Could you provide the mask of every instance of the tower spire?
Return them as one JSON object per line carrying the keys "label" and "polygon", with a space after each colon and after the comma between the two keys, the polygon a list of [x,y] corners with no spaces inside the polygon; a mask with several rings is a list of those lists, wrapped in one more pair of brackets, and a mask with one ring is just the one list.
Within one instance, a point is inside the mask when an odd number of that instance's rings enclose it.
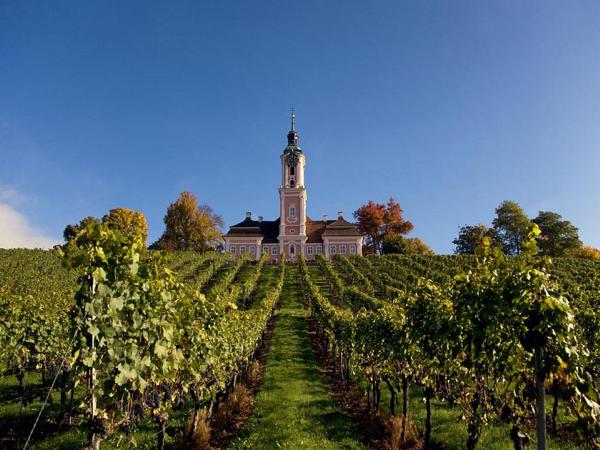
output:
{"label": "tower spire", "polygon": [[287,137],[288,141],[288,145],[285,150],[286,152],[292,149],[300,151],[299,144],[298,146],[299,141],[299,137],[297,132],[295,128],[296,124],[296,118],[295,109],[290,107],[291,117],[291,129],[288,133]]}

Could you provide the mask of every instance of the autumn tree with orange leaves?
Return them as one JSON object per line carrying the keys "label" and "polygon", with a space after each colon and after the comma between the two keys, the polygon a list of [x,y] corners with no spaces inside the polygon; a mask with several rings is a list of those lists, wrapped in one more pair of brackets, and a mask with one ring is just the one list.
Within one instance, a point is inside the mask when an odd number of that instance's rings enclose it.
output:
{"label": "autumn tree with orange leaves", "polygon": [[386,236],[400,235],[404,235],[413,230],[414,226],[410,221],[404,219],[403,212],[398,202],[394,198],[390,197],[387,204],[376,203],[371,200],[366,204],[361,206],[354,212],[354,216],[357,221],[357,226],[359,230],[365,237],[365,246],[374,253],[380,254],[382,249],[382,242]]}

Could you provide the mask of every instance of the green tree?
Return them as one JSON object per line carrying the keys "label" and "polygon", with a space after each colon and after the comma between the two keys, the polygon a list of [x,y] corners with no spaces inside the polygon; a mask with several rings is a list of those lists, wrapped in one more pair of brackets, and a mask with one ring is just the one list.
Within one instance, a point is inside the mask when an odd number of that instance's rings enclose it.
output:
{"label": "green tree", "polygon": [[541,254],[549,256],[563,256],[582,247],[582,243],[579,238],[578,230],[569,220],[563,220],[560,214],[549,211],[540,211],[537,217],[532,221],[537,224],[541,231],[541,235],[537,239],[539,249]]}
{"label": "green tree", "polygon": [[417,255],[434,255],[435,253],[419,238],[407,238],[400,235],[393,235],[384,237],[382,244],[382,254],[394,254]]}
{"label": "green tree", "polygon": [[495,229],[488,227],[482,223],[477,225],[466,225],[460,228],[459,233],[457,238],[452,241],[455,246],[454,254],[475,254],[476,249],[482,242],[485,237],[489,237],[494,243],[497,238]]}
{"label": "green tree", "polygon": [[110,210],[108,214],[103,217],[102,223],[106,225],[111,229],[116,230],[126,235],[139,236],[145,244],[147,237],[147,222],[143,213],[126,208],[115,208]]}
{"label": "green tree", "polygon": [[83,219],[77,224],[71,224],[66,226],[63,233],[63,237],[67,243],[71,241],[77,234],[89,224],[99,224],[100,220],[92,216],[88,216]]}
{"label": "green tree", "polygon": [[157,243],[153,244],[153,247],[165,250],[194,250],[202,252],[213,249],[217,246],[221,237],[222,218],[218,215],[207,205],[198,205],[196,198],[191,192],[182,192],[179,198],[168,207],[167,213],[164,218],[166,229]]}
{"label": "green tree", "polygon": [[522,242],[526,241],[528,234],[532,227],[532,224],[522,208],[515,201],[504,201],[495,209],[496,217],[493,221],[493,226],[497,234],[498,240],[502,245],[505,253],[509,255],[517,255],[521,253],[521,246]]}

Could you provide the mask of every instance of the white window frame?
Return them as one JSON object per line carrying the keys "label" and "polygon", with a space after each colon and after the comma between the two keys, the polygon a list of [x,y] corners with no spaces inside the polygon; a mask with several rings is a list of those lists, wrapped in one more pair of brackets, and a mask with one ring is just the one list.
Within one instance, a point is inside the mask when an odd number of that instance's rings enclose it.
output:
{"label": "white window frame", "polygon": [[294,205],[290,205],[288,209],[288,216],[291,217],[296,217],[296,209]]}
{"label": "white window frame", "polygon": [[357,252],[357,245],[355,244],[351,244],[350,247],[350,254],[356,254]]}
{"label": "white window frame", "polygon": [[267,253],[267,255],[270,251],[269,246],[263,246],[262,249],[262,253]]}
{"label": "white window frame", "polygon": [[277,246],[273,246],[271,250],[272,250],[272,255],[278,255],[278,248]]}
{"label": "white window frame", "polygon": [[336,254],[337,249],[335,244],[330,244],[329,249],[329,253],[332,254]]}
{"label": "white window frame", "polygon": [[242,254],[246,252],[246,246],[244,245],[240,245],[240,254]]}
{"label": "white window frame", "polygon": [[340,249],[339,253],[342,254],[346,254],[346,244],[341,244],[339,245]]}
{"label": "white window frame", "polygon": [[250,245],[249,248],[249,253],[253,254],[254,256],[256,253],[256,246],[254,245]]}
{"label": "white window frame", "polygon": [[310,245],[306,247],[307,253],[309,255],[313,255],[314,253],[314,247],[311,245]]}
{"label": "white window frame", "polygon": [[236,253],[236,245],[233,245],[233,244],[229,246],[229,249],[230,253]]}
{"label": "white window frame", "polygon": [[316,254],[322,254],[323,251],[322,246],[318,245],[320,246],[316,246]]}

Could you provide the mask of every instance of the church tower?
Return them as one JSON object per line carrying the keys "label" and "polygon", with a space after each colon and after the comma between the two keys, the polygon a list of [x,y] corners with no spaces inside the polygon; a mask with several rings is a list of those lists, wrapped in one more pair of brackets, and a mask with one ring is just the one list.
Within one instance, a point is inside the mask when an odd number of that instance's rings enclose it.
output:
{"label": "church tower", "polygon": [[290,259],[295,260],[299,254],[304,254],[304,247],[307,239],[306,232],[306,205],[307,197],[304,179],[305,158],[299,145],[299,136],[295,128],[295,113],[292,109],[291,122],[291,129],[287,136],[288,143],[281,156],[281,184],[279,189],[280,199],[280,211],[279,250],[281,255],[285,255]]}
{"label": "church tower", "polygon": [[232,226],[224,238],[226,251],[237,256],[249,254],[258,259],[264,254],[272,261],[296,261],[301,254],[309,261],[320,255],[329,260],[335,255],[362,255],[363,236],[354,224],[345,220],[341,211],[336,220],[328,220],[326,215],[320,220],[312,220],[306,215],[307,193],[305,186],[304,172],[306,161],[299,144],[299,136],[296,130],[296,116],[292,109],[291,120],[291,129],[287,135],[287,145],[280,156],[281,172],[281,180],[279,188],[280,206],[280,216],[275,220],[264,220],[261,215],[254,221],[251,212],[247,212],[244,220]]}

